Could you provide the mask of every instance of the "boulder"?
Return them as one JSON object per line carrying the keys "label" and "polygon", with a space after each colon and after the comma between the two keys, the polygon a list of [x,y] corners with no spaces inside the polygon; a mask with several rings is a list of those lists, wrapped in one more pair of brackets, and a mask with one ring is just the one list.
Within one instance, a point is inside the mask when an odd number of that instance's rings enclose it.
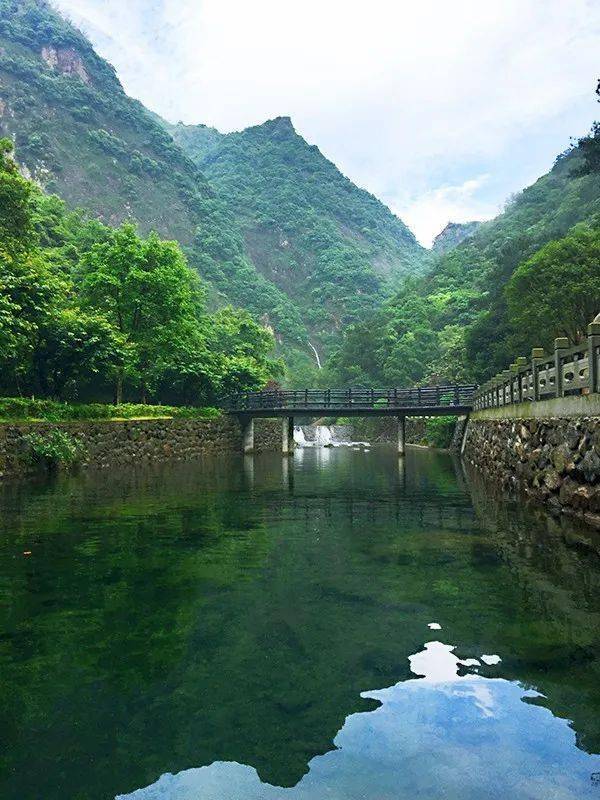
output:
{"label": "boulder", "polygon": [[570,447],[567,443],[563,443],[554,449],[551,458],[552,463],[556,471],[561,475],[568,471],[572,471],[574,464]]}
{"label": "boulder", "polygon": [[596,483],[600,477],[600,458],[595,450],[588,450],[578,465],[578,470],[583,476],[586,482],[591,483]]}
{"label": "boulder", "polygon": [[579,487],[579,484],[571,478],[567,476],[561,484],[559,495],[560,502],[564,505],[571,505],[573,496]]}
{"label": "boulder", "polygon": [[560,476],[556,470],[552,469],[549,469],[544,472],[543,482],[547,488],[551,491],[557,491],[560,487],[562,482]]}

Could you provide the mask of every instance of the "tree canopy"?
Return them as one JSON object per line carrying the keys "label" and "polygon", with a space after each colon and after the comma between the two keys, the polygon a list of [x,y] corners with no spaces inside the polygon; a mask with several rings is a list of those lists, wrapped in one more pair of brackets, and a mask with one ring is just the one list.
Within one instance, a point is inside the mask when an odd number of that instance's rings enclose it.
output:
{"label": "tree canopy", "polygon": [[540,343],[549,345],[556,335],[567,336],[572,342],[579,342],[585,337],[588,323],[600,312],[600,227],[591,228],[583,225],[575,228],[564,238],[549,243],[516,269],[507,286],[506,292],[510,317],[515,330],[526,332]]}
{"label": "tree canopy", "polygon": [[260,388],[283,370],[280,362],[272,358],[274,339],[271,332],[256,322],[248,313],[228,307],[209,314],[206,305],[206,293],[197,274],[189,266],[178,244],[162,240],[155,232],[143,238],[131,222],[112,229],[78,212],[68,213],[59,198],[46,196],[31,182],[21,176],[11,156],[11,142],[0,139],[0,366],[4,393],[32,393],[45,397],[79,399],[108,399],[114,392],[118,401],[125,398],[148,400],[164,397],[172,402],[209,403],[224,393]]}

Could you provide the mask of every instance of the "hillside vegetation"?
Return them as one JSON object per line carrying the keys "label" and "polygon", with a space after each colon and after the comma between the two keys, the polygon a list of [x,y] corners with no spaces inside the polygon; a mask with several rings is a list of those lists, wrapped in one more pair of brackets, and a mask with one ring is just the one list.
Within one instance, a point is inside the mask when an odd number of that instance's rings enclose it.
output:
{"label": "hillside vegetation", "polygon": [[155,400],[198,405],[211,403],[227,393],[260,388],[282,372],[281,365],[270,357],[275,343],[270,331],[256,323],[247,312],[226,306],[212,313],[206,307],[206,293],[197,273],[190,269],[177,242],[161,240],[155,232],[143,238],[130,222],[113,229],[78,212],[69,212],[57,197],[43,194],[34,183],[21,176],[11,156],[11,141],[0,139],[0,388],[1,394],[82,400]]}
{"label": "hillside vegetation", "polygon": [[572,326],[565,327],[564,316],[579,320],[581,309],[592,316],[600,311],[600,258],[597,241],[600,222],[600,185],[597,158],[599,136],[597,128],[576,147],[558,158],[552,170],[510,201],[503,213],[492,221],[479,225],[470,237],[436,259],[430,273],[421,279],[407,283],[385,306],[360,325],[349,326],[342,345],[330,359],[327,380],[354,383],[404,385],[442,381],[482,381],[508,366],[518,354],[529,355],[532,346],[552,347],[553,337],[572,333]]}
{"label": "hillside vegetation", "polygon": [[427,263],[426,252],[405,225],[377,199],[348,180],[315,146],[311,146],[297,134],[289,117],[280,117],[238,133],[221,135],[213,127],[180,125],[170,128],[174,138],[215,186],[242,228],[247,249],[260,272],[303,305],[304,318],[311,329],[316,330],[322,340],[331,331],[339,330],[377,305],[405,276],[421,274]]}
{"label": "hillside vegetation", "polygon": [[[144,235],[152,231],[182,244],[190,263],[205,280],[213,306],[227,302],[242,306],[273,328],[284,352],[311,354],[309,339],[321,350],[331,347],[343,326],[360,318],[366,309],[374,309],[403,274],[423,270],[423,251],[403,224],[373,197],[354,186],[285,122],[276,121],[229,138],[204,127],[168,131],[159,119],[125,94],[113,68],[96,54],[88,40],[43,0],[0,0],[0,133],[13,139],[21,168],[49,192],[56,192],[73,208],[81,206],[110,226],[134,220]],[[224,150],[204,165],[210,179],[200,167],[213,146]],[[255,175],[247,159],[258,159]]]}
{"label": "hillside vegetation", "polygon": [[24,171],[49,192],[57,192],[72,208],[81,206],[111,226],[129,219],[138,223],[143,234],[153,230],[184,245],[191,265],[208,281],[212,302],[232,301],[263,317],[288,341],[300,344],[307,342],[307,329],[287,297],[258,273],[245,253],[243,238],[234,219],[195,164],[180,149],[165,130],[142,105],[125,94],[111,66],[95,53],[89,41],[42,0],[0,0],[0,134],[11,137],[16,146],[17,157]]}
{"label": "hillside vegetation", "polygon": [[[128,350],[119,350],[125,385],[134,393],[163,392],[170,374],[183,401],[191,386],[208,398],[228,384],[243,385],[241,374],[230,381],[218,354],[230,345],[238,358],[249,357],[250,341],[258,347],[258,372],[247,379],[253,386],[273,373],[265,354],[271,331],[288,368],[285,380],[290,384],[406,385],[436,381],[484,380],[536,345],[550,346],[553,336],[569,331],[582,335],[581,314],[600,308],[597,280],[597,236],[600,214],[600,125],[557,160],[550,172],[509,202],[504,212],[491,222],[447,226],[431,253],[421,248],[405,225],[374,197],[350,182],[321,152],[298,135],[287,116],[227,136],[208,126],[169,125],[125,94],[111,66],[96,54],[90,42],[44,0],[0,0],[0,134],[9,137],[32,199],[35,236],[24,229],[25,259],[15,268],[15,254],[5,245],[4,285],[44,287],[35,298],[5,296],[7,341],[19,349],[4,359],[4,382],[19,390],[36,386],[44,393],[70,393],[78,378],[44,375],[43,362],[52,358],[34,337],[16,340],[27,328],[40,332],[40,319],[18,325],[21,301],[30,312],[49,302],[43,325],[59,317],[73,336],[78,313],[94,325],[113,366],[103,376],[114,383],[114,354],[127,338],[111,304],[107,268],[127,251],[148,268],[157,253],[164,270],[165,300],[175,302],[177,320],[199,326],[201,360],[194,358],[188,334],[169,340],[170,328],[161,322],[152,337],[138,341],[135,365],[125,367]],[[7,145],[2,150],[4,181],[13,168]],[[208,351],[220,365],[213,371],[200,363]],[[180,361],[172,374],[173,361],[164,356],[168,344]],[[138,274],[125,277],[142,297]],[[202,386],[197,382],[205,367],[212,377]],[[219,332],[218,343],[209,337],[210,324]],[[236,330],[241,338],[242,352],[233,345]],[[229,303],[249,313],[227,310]],[[166,291],[167,274],[175,285]],[[318,356],[327,366],[317,370]],[[564,322],[569,313],[575,327]]]}

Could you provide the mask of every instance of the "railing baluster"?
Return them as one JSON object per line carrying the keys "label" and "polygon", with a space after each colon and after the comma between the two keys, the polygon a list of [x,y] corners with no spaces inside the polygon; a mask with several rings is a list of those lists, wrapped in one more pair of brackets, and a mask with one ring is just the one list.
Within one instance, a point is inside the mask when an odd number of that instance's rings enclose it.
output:
{"label": "railing baluster", "polygon": [[[489,406],[495,394],[494,383],[491,382],[477,392],[477,387],[457,385],[449,386],[419,387],[407,389],[363,389],[289,390],[277,389],[259,392],[237,393],[221,399],[220,406],[233,412],[269,411],[282,412],[286,410],[311,411],[311,409],[364,409],[365,413],[378,410],[380,401],[386,401],[381,407],[389,409],[447,407],[458,407],[462,406],[482,408]],[[505,381],[501,386],[503,391],[503,403],[507,385]]]}

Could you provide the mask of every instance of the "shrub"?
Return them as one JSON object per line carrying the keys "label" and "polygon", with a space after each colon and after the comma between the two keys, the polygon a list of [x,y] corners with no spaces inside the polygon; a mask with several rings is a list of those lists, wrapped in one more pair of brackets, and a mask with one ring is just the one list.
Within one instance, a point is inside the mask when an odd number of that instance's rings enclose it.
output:
{"label": "shrub", "polygon": [[24,398],[0,398],[0,420],[40,420],[54,422],[85,420],[152,418],[164,417],[183,418],[216,418],[222,413],[216,408],[176,407],[127,403],[119,405],[97,403],[83,404],[62,403],[48,400],[35,400]]}
{"label": "shrub", "polygon": [[429,418],[426,422],[425,438],[428,445],[439,448],[449,448],[451,444],[456,424],[456,417],[440,417]]}
{"label": "shrub", "polygon": [[44,434],[32,433],[23,436],[28,449],[28,457],[31,463],[42,463],[49,467],[70,466],[80,460],[83,454],[83,448],[80,442],[68,433],[60,430],[51,430]]}

